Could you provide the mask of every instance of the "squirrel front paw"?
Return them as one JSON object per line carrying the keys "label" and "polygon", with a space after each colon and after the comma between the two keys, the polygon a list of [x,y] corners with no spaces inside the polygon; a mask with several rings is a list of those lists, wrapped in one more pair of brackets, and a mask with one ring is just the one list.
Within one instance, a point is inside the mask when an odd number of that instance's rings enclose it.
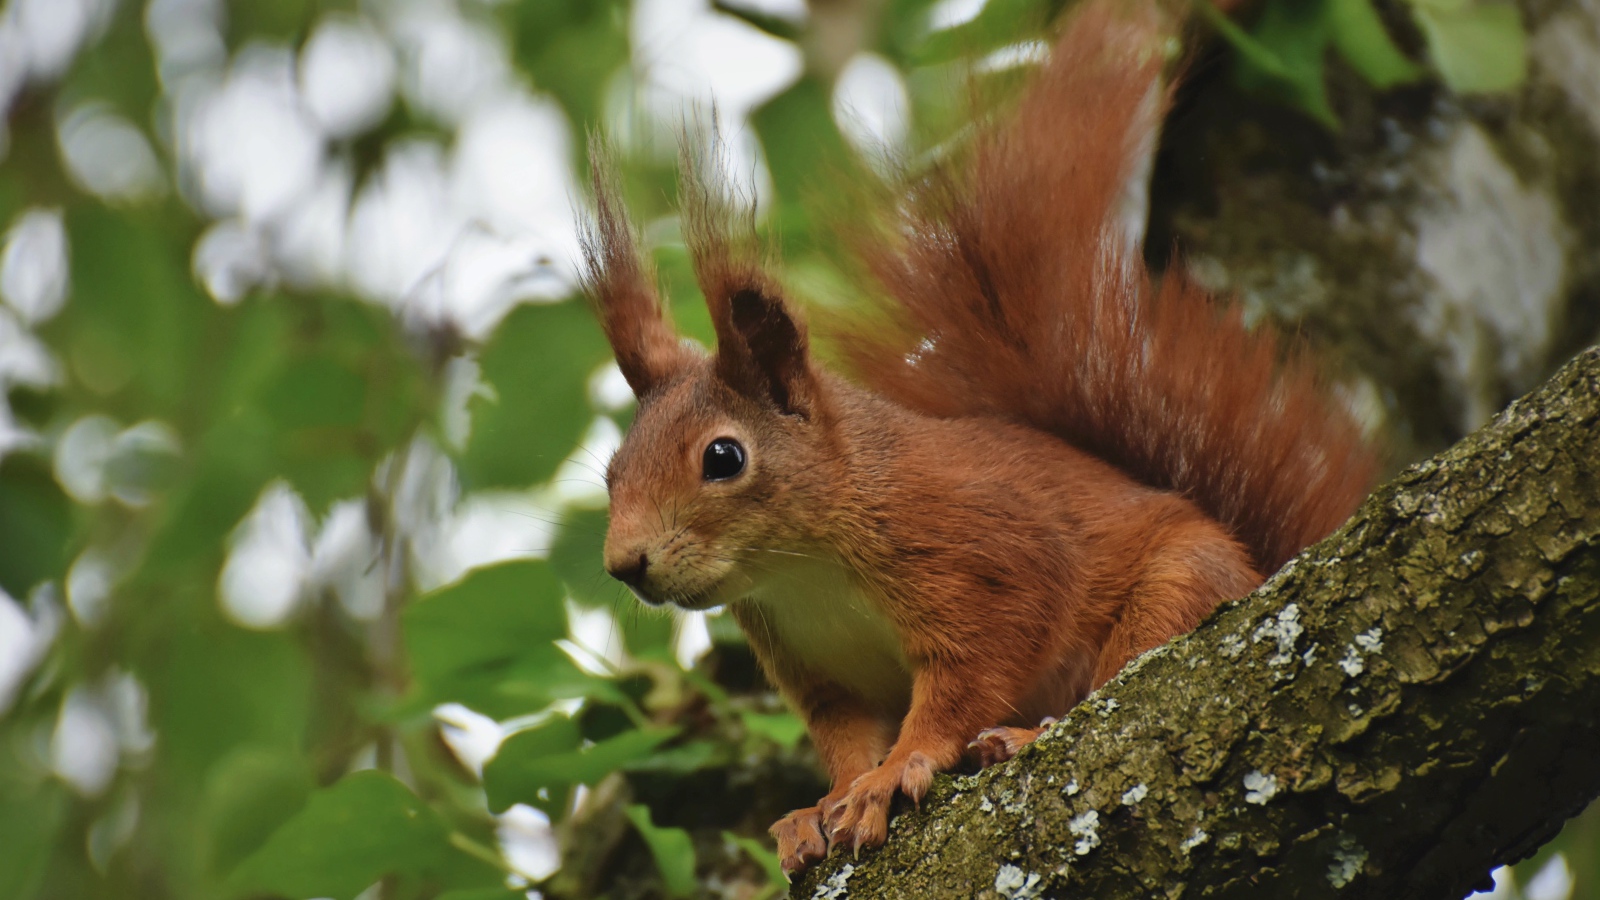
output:
{"label": "squirrel front paw", "polygon": [[776,841],[779,860],[785,875],[792,875],[823,859],[828,851],[828,843],[822,831],[823,814],[819,806],[791,811],[768,830]]}
{"label": "squirrel front paw", "polygon": [[903,792],[918,804],[927,791],[937,770],[928,756],[918,752],[913,752],[898,761],[893,756],[875,769],[855,779],[842,799],[825,811],[825,822],[830,844],[849,846],[857,855],[860,849],[880,846],[886,840],[889,808],[896,793]]}

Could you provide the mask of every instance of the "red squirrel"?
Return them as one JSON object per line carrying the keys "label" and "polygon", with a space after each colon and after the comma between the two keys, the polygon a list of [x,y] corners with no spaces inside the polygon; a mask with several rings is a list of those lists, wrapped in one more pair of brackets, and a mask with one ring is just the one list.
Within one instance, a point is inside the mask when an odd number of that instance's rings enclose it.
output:
{"label": "red squirrel", "polygon": [[806,325],[748,236],[736,236],[712,185],[690,186],[686,232],[718,341],[710,355],[677,337],[602,154],[595,155],[596,216],[585,231],[586,285],[623,374],[639,400],[637,417],[606,472],[611,503],[604,566],[647,604],[731,611],[770,679],[805,722],[833,786],[817,805],[789,813],[772,828],[786,872],[808,866],[837,844],[855,849],[882,844],[895,793],[920,800],[935,775],[973,752],[986,764],[1007,758],[1136,656],[1196,626],[1218,603],[1245,595],[1305,546],[1334,530],[1365,495],[1376,466],[1359,430],[1298,353],[1285,353],[1268,327],[1250,328],[1175,271],[1155,282],[1117,219],[1118,200],[1160,113],[1164,19],[1112,0],[1081,3],[1004,122],[981,125],[958,163],[912,181],[890,227],[857,233],[854,249],[881,286],[888,323],[839,337],[855,380],[826,371],[812,356]]}

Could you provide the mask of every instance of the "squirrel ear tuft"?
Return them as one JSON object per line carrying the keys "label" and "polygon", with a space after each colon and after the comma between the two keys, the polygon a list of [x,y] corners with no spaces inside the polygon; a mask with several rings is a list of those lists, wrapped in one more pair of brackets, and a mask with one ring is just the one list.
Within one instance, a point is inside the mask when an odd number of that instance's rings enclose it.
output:
{"label": "squirrel ear tuft", "polygon": [[815,415],[819,399],[817,379],[810,363],[807,337],[804,326],[779,298],[754,287],[735,291],[727,300],[728,328],[724,339],[719,345],[719,368],[725,380],[742,392],[773,405],[782,413],[809,419]]}
{"label": "squirrel ear tuft", "polygon": [[597,311],[620,368],[636,396],[641,399],[680,372],[692,359],[694,354],[683,345],[675,333],[665,307],[657,293],[653,271],[638,246],[638,236],[629,219],[618,188],[615,167],[608,148],[597,138],[590,138],[590,157],[595,199],[595,218],[582,224],[581,238],[586,267],[583,286]]}
{"label": "squirrel ear tuft", "polygon": [[717,337],[717,372],[724,382],[744,396],[775,407],[780,413],[810,419],[818,412],[820,396],[816,375],[810,364],[804,323],[785,305],[768,271],[756,235],[753,192],[741,191],[727,180],[725,150],[713,125],[708,150],[695,149],[685,134],[679,168],[684,231],[697,280],[705,297]]}

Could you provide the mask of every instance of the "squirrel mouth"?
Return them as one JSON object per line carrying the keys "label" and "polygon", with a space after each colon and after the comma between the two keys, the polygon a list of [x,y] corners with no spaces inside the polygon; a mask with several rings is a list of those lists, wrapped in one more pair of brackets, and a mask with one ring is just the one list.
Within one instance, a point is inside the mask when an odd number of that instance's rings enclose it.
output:
{"label": "squirrel mouth", "polygon": [[639,587],[627,585],[630,592],[641,602],[653,608],[659,608],[669,603],[674,606],[687,611],[702,611],[718,605],[716,598],[717,591],[715,587],[687,593],[674,594],[666,597],[654,596]]}
{"label": "squirrel mouth", "polygon": [[653,607],[660,607],[667,601],[650,596],[644,591],[633,585],[629,584],[625,585],[636,599],[648,606]]}
{"label": "squirrel mouth", "polygon": [[702,611],[717,605],[715,588],[671,598],[672,604],[686,611]]}

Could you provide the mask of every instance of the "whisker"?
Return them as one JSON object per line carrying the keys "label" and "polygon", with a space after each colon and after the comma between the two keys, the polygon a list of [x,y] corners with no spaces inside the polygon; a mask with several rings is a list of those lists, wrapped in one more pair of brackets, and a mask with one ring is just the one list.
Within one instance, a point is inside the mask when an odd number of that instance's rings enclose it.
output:
{"label": "whisker", "polygon": [[598,476],[604,484],[606,476],[603,470],[594,468],[593,466],[585,461],[578,459],[574,457],[567,460]]}
{"label": "whisker", "polygon": [[529,518],[561,530],[573,530],[579,533],[594,537],[604,538],[605,533],[604,529],[599,530],[589,527],[577,527],[573,520],[557,518],[545,518],[518,510],[503,508],[498,511]]}
{"label": "whisker", "polygon": [[497,511],[521,516],[545,523],[546,524],[557,526],[561,525],[563,520],[559,517],[555,518],[542,518],[541,516],[519,510],[504,508],[499,508]]}
{"label": "whisker", "polygon": [[791,556],[813,560],[821,562],[831,562],[827,558],[820,556],[795,551],[783,550],[772,548],[750,547],[736,547],[728,549],[734,549],[747,552],[760,552]]}
{"label": "whisker", "polygon": [[[586,453],[599,465],[602,470],[609,468],[610,460],[606,459],[601,459],[592,449],[587,446],[580,444],[579,449]],[[605,477],[603,470],[601,473],[603,478]]]}

